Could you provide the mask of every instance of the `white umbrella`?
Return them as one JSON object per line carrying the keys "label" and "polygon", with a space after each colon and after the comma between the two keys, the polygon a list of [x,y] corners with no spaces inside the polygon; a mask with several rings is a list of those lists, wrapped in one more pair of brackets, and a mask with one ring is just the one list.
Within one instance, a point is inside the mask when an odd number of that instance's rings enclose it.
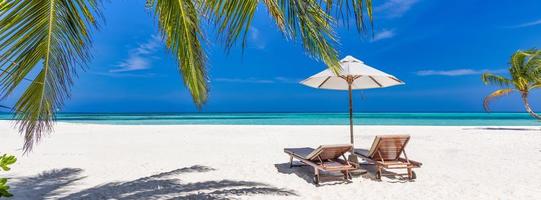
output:
{"label": "white umbrella", "polygon": [[352,105],[352,90],[360,89],[381,88],[405,84],[404,82],[393,76],[369,66],[363,62],[351,56],[347,56],[340,61],[340,65],[341,69],[337,75],[329,69],[327,69],[300,82],[302,84],[313,88],[337,90],[349,90],[349,107],[350,129],[350,140],[352,145],[354,143],[353,132]]}

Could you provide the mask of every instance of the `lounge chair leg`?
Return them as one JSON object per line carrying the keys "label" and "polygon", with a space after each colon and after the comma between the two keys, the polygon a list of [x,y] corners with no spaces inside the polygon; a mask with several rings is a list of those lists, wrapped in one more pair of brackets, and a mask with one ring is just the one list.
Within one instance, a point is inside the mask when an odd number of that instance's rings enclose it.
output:
{"label": "lounge chair leg", "polygon": [[314,183],[317,185],[319,185],[319,170],[317,169],[315,169],[314,176]]}
{"label": "lounge chair leg", "polygon": [[346,180],[349,180],[348,174],[347,170],[342,170],[344,171],[341,171],[344,176],[345,181]]}
{"label": "lounge chair leg", "polygon": [[293,166],[293,162],[292,164],[293,160],[293,156],[290,156],[290,168],[294,167]]}
{"label": "lounge chair leg", "polygon": [[377,165],[376,178],[377,180],[381,180],[382,172],[381,166]]}
{"label": "lounge chair leg", "polygon": [[407,169],[408,173],[408,177],[410,181],[411,180],[413,179],[412,168],[408,167]]}

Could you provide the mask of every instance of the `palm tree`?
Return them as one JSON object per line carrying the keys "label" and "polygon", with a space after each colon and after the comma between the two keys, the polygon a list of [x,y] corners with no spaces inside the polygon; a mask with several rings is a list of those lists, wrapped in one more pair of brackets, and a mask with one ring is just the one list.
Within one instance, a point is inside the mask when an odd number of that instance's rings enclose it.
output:
{"label": "palm tree", "polygon": [[485,73],[482,75],[482,79],[485,84],[490,84],[497,85],[504,88],[495,91],[489,95],[484,100],[484,109],[489,112],[489,102],[495,98],[514,92],[519,92],[526,110],[531,116],[537,119],[541,119],[541,116],[534,112],[531,107],[528,100],[528,96],[531,90],[541,87],[541,50],[531,49],[532,50],[523,51],[519,50],[512,55],[509,64],[509,72],[512,78],[508,78],[490,73]]}
{"label": "palm tree", "polygon": [[[55,117],[55,111],[61,108],[65,99],[69,97],[72,82],[80,68],[84,68],[91,58],[92,32],[98,28],[103,19],[101,12],[102,6],[101,0],[0,0],[0,70],[0,98],[5,98],[13,94],[16,88],[23,87],[22,80],[30,80],[30,84],[26,86],[23,93],[18,99],[13,109],[19,131],[25,138],[24,151],[29,151],[40,138],[42,134],[51,131]],[[216,29],[227,51],[239,41],[245,47],[247,33],[250,29],[253,17],[259,4],[263,4],[286,39],[300,40],[307,53],[312,57],[322,61],[335,71],[338,69],[338,54],[335,47],[338,43],[333,27],[340,18],[347,25],[350,18],[355,21],[357,32],[365,31],[366,14],[372,26],[372,0],[183,0],[146,0],[146,6],[154,15],[166,46],[176,60],[185,85],[190,91],[196,106],[200,107],[206,102],[208,93],[206,69],[206,55],[202,45],[205,34],[201,24],[207,22]]]}

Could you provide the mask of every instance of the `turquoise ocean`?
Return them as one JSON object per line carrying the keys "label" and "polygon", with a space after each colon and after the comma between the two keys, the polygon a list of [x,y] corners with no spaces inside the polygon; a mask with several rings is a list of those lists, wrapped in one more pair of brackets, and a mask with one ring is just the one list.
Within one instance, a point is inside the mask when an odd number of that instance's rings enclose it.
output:
{"label": "turquoise ocean", "polygon": [[[105,124],[138,125],[174,125],[197,124],[222,125],[347,125],[349,122],[347,113],[132,113],[128,114],[124,113],[62,113],[57,115],[57,120],[61,122],[76,123]],[[541,122],[533,119],[526,113],[356,113],[354,116],[354,123],[360,125],[413,125],[448,126],[540,126]],[[13,115],[6,113],[0,114],[0,120],[11,120]]]}

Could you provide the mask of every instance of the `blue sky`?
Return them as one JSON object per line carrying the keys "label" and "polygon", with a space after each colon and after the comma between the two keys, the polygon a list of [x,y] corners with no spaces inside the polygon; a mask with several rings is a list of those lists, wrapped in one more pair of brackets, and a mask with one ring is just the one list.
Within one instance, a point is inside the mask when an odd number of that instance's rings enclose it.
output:
{"label": "blue sky", "polygon": [[[482,85],[480,74],[485,71],[505,74],[508,57],[518,49],[541,48],[541,16],[538,9],[541,2],[533,0],[523,1],[501,0],[497,2],[485,0],[459,0],[455,1],[431,0],[381,0],[374,5],[375,21],[375,33],[373,39],[370,34],[360,35],[353,28],[337,27],[340,40],[339,50],[341,57],[352,55],[373,66],[404,80],[406,85],[389,88],[354,92],[355,110],[369,112],[409,112],[482,111],[482,98],[496,88]],[[197,111],[188,92],[184,86],[173,59],[166,51],[158,35],[157,27],[150,13],[145,9],[143,0],[117,0],[104,3],[106,23],[94,35],[93,61],[85,72],[80,72],[72,91],[72,95],[61,111],[68,112],[192,112]],[[257,12],[253,26],[249,33],[247,47],[243,53],[237,46],[227,55],[222,46],[210,35],[206,44],[209,62],[210,90],[209,99],[202,112],[347,112],[347,92],[319,90],[303,86],[296,82],[325,69],[325,65],[307,56],[297,41],[285,41],[264,8],[260,7]],[[492,103],[494,111],[524,111],[518,95],[510,95]],[[539,108],[541,96],[534,92],[531,97],[532,106]],[[5,103],[13,105],[13,97]]]}

